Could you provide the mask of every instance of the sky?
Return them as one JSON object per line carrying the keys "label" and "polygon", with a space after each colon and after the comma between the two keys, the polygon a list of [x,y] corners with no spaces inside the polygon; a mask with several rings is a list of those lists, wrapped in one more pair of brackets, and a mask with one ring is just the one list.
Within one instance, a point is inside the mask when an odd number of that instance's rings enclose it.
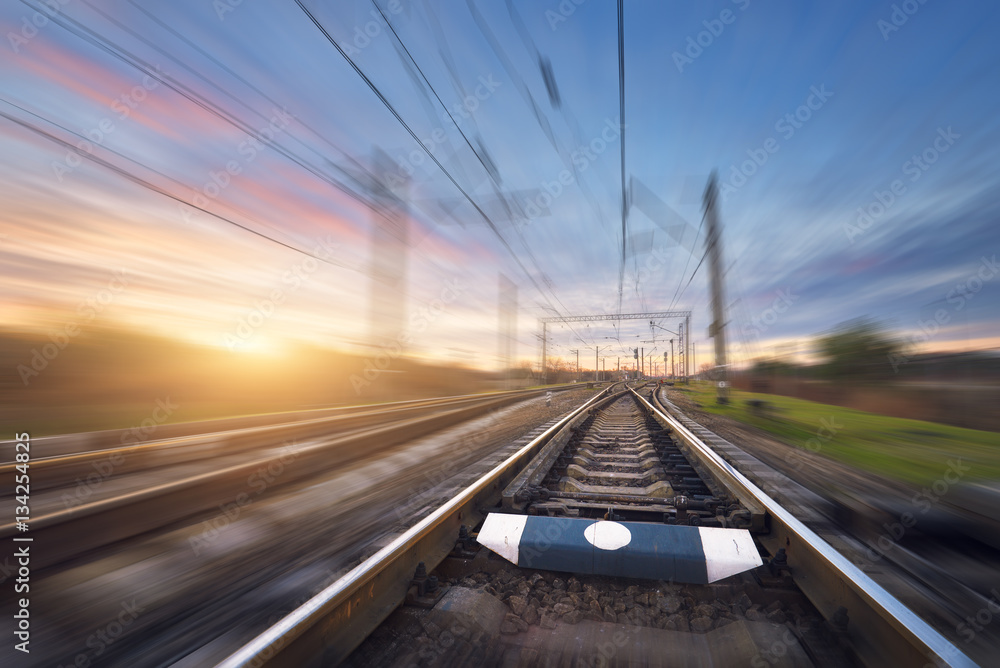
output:
{"label": "sky", "polygon": [[[809,359],[813,338],[859,316],[876,318],[918,351],[998,349],[1000,213],[1000,7],[991,2],[761,2],[757,0],[694,2],[624,0],[620,61],[617,4],[604,0],[274,2],[110,0],[3,1],[0,5],[0,190],[0,244],[3,327],[57,335],[72,326],[130,328],[218,348],[221,354],[278,355],[299,341],[358,353],[396,344],[410,355],[486,368],[497,367],[501,275],[517,286],[514,357],[538,364],[540,318],[689,310],[697,363],[709,361],[711,309],[702,198],[710,173],[717,172],[727,329],[736,365],[779,353]],[[592,367],[596,346],[609,369],[633,347],[662,356],[681,320],[658,318],[549,325],[549,354]],[[622,182],[628,202],[623,243]]]}

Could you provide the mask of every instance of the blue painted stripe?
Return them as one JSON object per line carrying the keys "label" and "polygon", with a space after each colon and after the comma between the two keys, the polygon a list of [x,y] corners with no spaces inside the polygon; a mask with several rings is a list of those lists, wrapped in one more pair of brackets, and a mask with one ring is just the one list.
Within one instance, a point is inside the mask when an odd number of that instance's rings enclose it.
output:
{"label": "blue painted stripe", "polygon": [[697,527],[620,522],[632,534],[629,544],[618,549],[608,550],[595,547],[584,537],[584,532],[596,520],[575,518],[529,517],[520,539],[517,564],[522,567],[570,572],[651,579],[673,579],[680,582],[707,583],[706,557]]}

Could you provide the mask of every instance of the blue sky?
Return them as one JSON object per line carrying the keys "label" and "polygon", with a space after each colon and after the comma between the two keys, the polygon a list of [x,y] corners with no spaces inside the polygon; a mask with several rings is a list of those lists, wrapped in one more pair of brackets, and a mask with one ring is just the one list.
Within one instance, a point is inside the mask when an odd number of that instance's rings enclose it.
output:
{"label": "blue sky", "polygon": [[[240,347],[250,352],[273,352],[294,339],[361,350],[369,339],[370,194],[349,176],[381,150],[406,173],[410,225],[404,329],[451,286],[461,288],[408,344],[415,354],[488,366],[495,363],[499,272],[519,285],[518,355],[537,361],[537,317],[691,309],[700,362],[707,361],[709,309],[707,262],[690,279],[705,250],[700,197],[712,169],[719,173],[728,314],[734,357],[743,361],[781,349],[808,353],[808,339],[856,316],[880,318],[922,350],[997,348],[1000,292],[991,260],[999,249],[1000,120],[996,72],[1000,70],[1000,8],[989,2],[662,2],[625,0],[625,176],[647,189],[686,222],[664,220],[632,201],[620,307],[621,190],[616,3],[603,1],[423,2],[376,0],[430,86],[408,60],[372,1],[302,4],[447,170],[444,174],[297,3],[69,1],[49,20],[38,18],[31,2],[0,6],[2,95],[0,124],[4,198],[0,246],[9,326],[56,330],[121,267],[136,278],[100,315],[109,324],[149,328],[217,347],[277,289],[281,301]],[[550,344],[557,355],[600,344],[613,356],[652,337],[647,322],[633,322],[618,333],[609,326],[555,328]],[[76,152],[24,128],[26,124],[76,145],[81,135],[98,139]],[[550,63],[559,105],[546,87],[541,62]],[[269,128],[272,145],[254,145],[248,133]],[[318,246],[335,248],[323,263],[309,258]],[[459,187],[490,217],[492,229]]]}

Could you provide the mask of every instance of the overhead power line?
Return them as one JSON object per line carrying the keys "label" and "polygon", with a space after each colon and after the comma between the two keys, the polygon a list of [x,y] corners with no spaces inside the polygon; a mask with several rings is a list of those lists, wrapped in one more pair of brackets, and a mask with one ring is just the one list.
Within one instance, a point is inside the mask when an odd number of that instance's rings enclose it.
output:
{"label": "overhead power line", "polygon": [[[479,214],[524,274],[543,298],[550,301],[542,287],[514,251],[495,223],[490,217],[462,186],[420,139],[414,131],[382,92],[357,64],[344,50],[312,12],[303,4],[302,0],[296,0],[296,3],[327,40],[341,55],[372,91],[396,120],[412,138],[416,144],[431,160]],[[559,297],[553,296],[557,301]]]}
{"label": "overhead power line", "polygon": [[627,199],[625,161],[625,73],[624,48],[623,0],[618,0],[618,53],[619,69],[620,145],[621,167],[621,211],[622,241],[618,288],[619,300],[618,311],[621,312],[624,273],[626,257],[627,229]]}
{"label": "overhead power line", "polygon": [[[140,186],[198,210],[220,220],[274,243],[301,254],[310,256],[331,265],[354,269],[338,261],[314,255],[289,243],[277,239],[206,208],[188,202],[179,196],[136,175],[131,172],[89,152],[82,156]],[[75,145],[33,124],[1,111],[0,116],[44,138],[78,154],[84,153],[77,150]],[[41,119],[41,117],[5,99],[0,99],[3,102],[21,111]],[[82,135],[68,130],[48,120],[47,122],[82,139]],[[106,148],[105,150],[125,159],[130,159],[114,150]],[[146,168],[176,183],[177,181],[152,169]]]}

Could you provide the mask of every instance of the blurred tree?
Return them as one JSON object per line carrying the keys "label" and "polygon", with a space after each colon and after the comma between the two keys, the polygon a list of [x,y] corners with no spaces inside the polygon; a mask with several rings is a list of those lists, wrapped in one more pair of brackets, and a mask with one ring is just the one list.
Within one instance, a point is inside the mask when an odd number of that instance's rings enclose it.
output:
{"label": "blurred tree", "polygon": [[547,371],[546,375],[548,383],[565,383],[575,376],[575,366],[571,367],[572,366],[560,358],[552,357],[547,358]]}
{"label": "blurred tree", "polygon": [[861,318],[843,323],[832,332],[818,340],[820,355],[824,358],[823,371],[826,377],[841,380],[873,380],[890,378],[893,374],[890,356],[899,354],[902,345],[886,333],[880,324],[869,318]]}
{"label": "blurred tree", "polygon": [[798,370],[798,366],[794,364],[778,359],[758,359],[755,363],[752,369],[753,374],[758,375],[794,375]]}

